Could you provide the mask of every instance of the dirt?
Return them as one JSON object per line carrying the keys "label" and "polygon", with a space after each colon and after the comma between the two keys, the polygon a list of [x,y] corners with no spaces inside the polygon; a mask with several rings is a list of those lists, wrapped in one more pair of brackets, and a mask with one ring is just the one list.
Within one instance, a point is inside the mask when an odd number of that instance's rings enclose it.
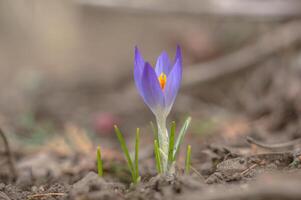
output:
{"label": "dirt", "polygon": [[[1,164],[0,199],[7,200],[41,199],[88,200],[139,200],[143,199],[150,200],[178,200],[191,199],[218,200],[265,199],[288,200],[300,199],[301,193],[299,189],[301,185],[301,160],[299,148],[294,140],[288,142],[291,135],[287,134],[287,140],[277,149],[279,145],[269,144],[261,140],[253,139],[252,129],[243,134],[232,136],[232,141],[227,141],[228,135],[215,134],[206,136],[201,140],[199,149],[194,145],[192,168],[190,175],[184,175],[181,158],[178,163],[176,175],[168,177],[156,174],[152,156],[152,148],[146,148],[144,154],[151,156],[142,156],[140,163],[141,182],[136,185],[131,184],[130,175],[123,159],[115,152],[111,152],[115,158],[110,157],[105,151],[104,166],[104,177],[99,177],[96,172],[96,163],[93,154],[95,149],[85,152],[74,152],[65,154],[47,148],[43,150],[18,152],[15,148],[13,154],[18,177],[13,176],[9,162]],[[8,160],[5,150],[1,156],[2,160]],[[265,140],[270,137],[272,138],[275,133],[265,134]],[[188,139],[193,143],[200,137]]]}
{"label": "dirt", "polygon": [[[203,199],[207,200],[242,199],[300,199],[301,193],[298,188],[301,186],[301,169],[299,154],[294,151],[255,153],[259,149],[252,150],[251,145],[246,143],[243,147],[226,147],[209,145],[199,152],[195,152],[196,155],[193,162],[193,169],[190,175],[185,175],[179,165],[176,175],[167,177],[162,175],[150,174],[145,170],[141,169],[142,181],[136,185],[131,184],[127,170],[123,169],[124,173],[117,173],[109,169],[121,165],[125,165],[125,163],[113,163],[105,166],[105,177],[99,177],[95,171],[95,160],[91,159],[85,159],[85,155],[78,154],[75,158],[71,156],[62,157],[57,154],[47,152],[45,153],[34,153],[30,156],[25,156],[16,163],[18,171],[18,177],[14,180],[9,178],[9,166],[6,166],[7,173],[3,173],[8,177],[6,180],[1,178],[0,189],[0,198],[6,200],[41,199],[54,199],[95,200],[126,199],[130,200],[151,199],[161,200],[170,199]],[[91,164],[81,165],[82,160]],[[246,154],[242,149],[249,149]],[[198,156],[202,157],[199,161]],[[119,179],[118,176],[124,177]],[[150,167],[154,167],[152,163]]]}

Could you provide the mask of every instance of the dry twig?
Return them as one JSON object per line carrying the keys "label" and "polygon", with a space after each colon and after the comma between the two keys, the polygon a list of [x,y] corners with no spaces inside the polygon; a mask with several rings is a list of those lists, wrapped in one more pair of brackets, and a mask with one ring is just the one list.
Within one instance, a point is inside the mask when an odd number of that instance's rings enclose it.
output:
{"label": "dry twig", "polygon": [[202,174],[197,171],[193,166],[190,166],[191,170],[198,176],[203,180],[205,180],[205,179],[202,175]]}
{"label": "dry twig", "polygon": [[10,170],[12,174],[12,175],[15,179],[17,177],[17,173],[14,163],[13,155],[12,155],[11,151],[7,138],[4,133],[2,129],[0,127],[0,136],[2,139],[4,144],[5,152],[5,153],[7,157],[9,166],[10,166]]}
{"label": "dry twig", "polygon": [[30,199],[28,200],[38,198],[43,198],[53,196],[64,196],[67,194],[65,193],[42,193],[44,194],[39,194],[31,195],[26,198]]}
{"label": "dry twig", "polygon": [[251,170],[258,166],[259,165],[255,163],[255,164],[252,165],[248,168],[242,172],[241,173],[242,176],[244,176],[248,174]]}
{"label": "dry twig", "polygon": [[301,138],[300,138],[287,142],[275,144],[268,144],[258,141],[253,138],[249,137],[247,137],[246,140],[248,143],[253,144],[259,147],[266,149],[275,150],[287,148],[294,147],[294,146],[299,144],[300,146],[301,144]]}

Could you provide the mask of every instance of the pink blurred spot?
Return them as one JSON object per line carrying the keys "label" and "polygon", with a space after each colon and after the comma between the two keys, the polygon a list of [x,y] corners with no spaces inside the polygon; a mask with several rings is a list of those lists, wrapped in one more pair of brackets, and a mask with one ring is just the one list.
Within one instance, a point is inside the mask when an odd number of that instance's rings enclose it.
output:
{"label": "pink blurred spot", "polygon": [[111,113],[104,113],[106,112],[102,113],[96,114],[93,120],[93,126],[96,133],[100,135],[108,135],[114,132],[114,127],[113,127],[115,124],[118,125],[120,121],[118,117],[115,115]]}

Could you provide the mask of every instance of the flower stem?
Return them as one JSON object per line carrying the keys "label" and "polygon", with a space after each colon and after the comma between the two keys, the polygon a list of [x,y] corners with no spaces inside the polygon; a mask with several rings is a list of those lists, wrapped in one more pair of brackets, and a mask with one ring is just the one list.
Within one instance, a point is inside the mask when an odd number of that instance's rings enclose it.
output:
{"label": "flower stem", "polygon": [[166,117],[157,117],[158,134],[159,145],[161,154],[162,171],[163,173],[167,173],[168,171],[168,159],[167,161],[168,156],[169,138],[168,132],[166,126]]}

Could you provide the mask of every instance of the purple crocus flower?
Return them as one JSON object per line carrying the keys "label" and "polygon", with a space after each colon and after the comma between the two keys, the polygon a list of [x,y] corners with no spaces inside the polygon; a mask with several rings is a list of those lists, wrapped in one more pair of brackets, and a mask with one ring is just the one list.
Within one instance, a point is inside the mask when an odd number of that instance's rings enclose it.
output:
{"label": "purple crocus flower", "polygon": [[155,115],[157,117],[162,118],[166,118],[169,113],[177,95],[180,85],[182,77],[182,59],[181,50],[178,45],[175,57],[173,62],[170,61],[168,55],[164,50],[158,58],[154,69],[148,62],[145,62],[137,47],[135,49],[134,74],[135,82],[139,92],[145,102]]}

